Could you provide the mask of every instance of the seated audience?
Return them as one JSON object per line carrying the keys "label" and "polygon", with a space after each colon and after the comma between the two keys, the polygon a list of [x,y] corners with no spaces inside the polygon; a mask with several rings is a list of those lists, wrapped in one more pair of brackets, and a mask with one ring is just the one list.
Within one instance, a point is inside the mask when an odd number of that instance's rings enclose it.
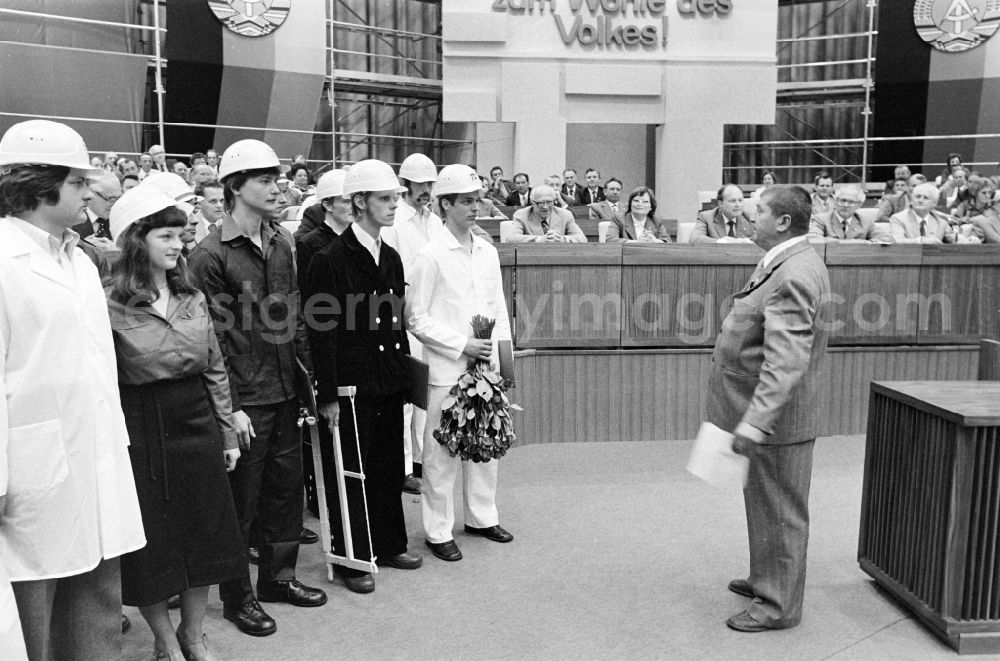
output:
{"label": "seated audience", "polygon": [[[562,179],[560,175],[556,174],[553,174],[548,176],[543,180],[545,184],[551,186],[554,190],[559,191],[562,185]],[[556,195],[556,206],[559,208],[567,208],[569,207],[561,193]]]}
{"label": "seated audience", "polygon": [[624,214],[624,205],[620,201],[623,188],[622,182],[616,178],[610,178],[605,187],[605,200],[588,205],[590,210],[590,218],[593,220],[604,221],[622,221]]}
{"label": "seated audience", "polygon": [[601,176],[599,171],[593,168],[588,168],[585,173],[586,187],[579,193],[580,204],[588,205],[599,202],[605,199],[605,193],[604,189],[600,184]]}
{"label": "seated audience", "polygon": [[624,243],[633,242],[670,242],[669,234],[660,220],[655,217],[656,203],[655,196],[650,188],[642,186],[632,191],[628,199],[622,220],[613,221],[607,232],[607,242],[612,243],[620,242]]}
{"label": "seated audience", "polygon": [[850,240],[862,240],[881,243],[892,243],[892,236],[886,224],[876,222],[871,218],[864,218],[857,212],[864,201],[865,193],[858,184],[848,184],[838,188],[834,195],[835,205],[834,210],[812,215],[809,235],[810,239],[825,239],[829,241]]}
{"label": "seated audience", "polygon": [[530,203],[530,199],[531,189],[528,175],[522,172],[514,175],[513,180],[514,190],[510,193],[505,201],[506,206],[525,207]]}
{"label": "seated audience", "polygon": [[823,171],[816,176],[814,183],[814,191],[811,196],[812,208],[813,216],[823,213],[829,212],[834,210],[834,199],[832,195],[833,189],[833,181],[831,177],[827,172]]}
{"label": "seated audience", "polygon": [[503,169],[498,165],[493,167],[490,171],[489,185],[487,193],[487,197],[495,204],[500,205],[506,205],[506,201],[513,189],[513,185],[511,181],[503,179]]}
{"label": "seated audience", "polygon": [[743,192],[737,185],[729,184],[723,186],[718,190],[716,199],[718,203],[717,207],[698,213],[696,221],[690,237],[690,243],[704,243],[750,241],[753,235],[752,220],[743,212]]}
{"label": "seated audience", "polygon": [[576,223],[573,214],[566,210],[555,207],[556,192],[552,187],[543,184],[532,189],[530,197],[531,206],[516,210],[513,215],[513,226],[511,235],[507,240],[512,243],[538,242],[587,243],[587,238]]}
{"label": "seated audience", "polygon": [[982,214],[993,205],[996,186],[991,179],[974,174],[969,177],[967,188],[967,194],[964,199],[955,206],[952,214],[959,222],[966,222],[971,218]]}
{"label": "seated audience", "polygon": [[881,199],[878,204],[876,215],[876,222],[889,222],[892,216],[905,210],[910,208],[910,202],[911,190],[921,183],[926,182],[926,177],[919,173],[913,175],[908,179],[906,190],[888,197]]}
{"label": "seated audience", "polygon": [[950,214],[963,202],[968,199],[968,191],[967,172],[963,166],[956,166],[953,170],[951,175],[940,187],[940,199],[938,205],[938,210]]}
{"label": "seated audience", "polygon": [[963,165],[962,156],[958,153],[949,153],[946,162],[945,166],[939,175],[935,179],[934,184],[940,188],[951,176],[955,167],[959,167]]}
{"label": "seated audience", "polygon": [[903,179],[904,181],[909,179],[911,172],[908,166],[903,164],[895,166],[894,171],[894,180]]}
{"label": "seated audience", "polygon": [[561,186],[557,191],[564,202],[566,206],[578,206],[584,204],[582,197],[583,194],[582,187],[577,184],[576,180],[577,174],[575,169],[567,168],[563,173],[563,182]]}
{"label": "seated audience", "polygon": [[951,226],[949,217],[935,209],[940,195],[938,188],[932,184],[924,182],[913,188],[910,197],[910,207],[893,215],[890,220],[890,230],[895,243],[955,243],[955,233]]}
{"label": "seated audience", "polygon": [[974,227],[974,233],[985,243],[996,244],[1000,243],[1000,202],[997,198],[997,184],[990,179],[973,176],[969,184],[970,192],[974,192],[974,199],[967,207],[968,213],[967,217]]}
{"label": "seated audience", "polygon": [[751,194],[750,199],[753,206],[755,208],[760,199],[761,196],[764,191],[777,183],[777,179],[775,173],[769,170],[765,170],[761,177],[761,183],[762,185]]}
{"label": "seated audience", "polygon": [[300,203],[306,196],[311,195],[315,192],[315,184],[312,174],[304,164],[296,163],[291,166],[287,176],[290,182],[287,188],[296,190],[299,194],[298,199],[295,204]]}
{"label": "seated audience", "polygon": [[496,207],[495,203],[489,196],[489,183],[486,178],[479,176],[482,183],[482,194],[477,201],[477,218],[494,218],[506,220],[508,217]]}

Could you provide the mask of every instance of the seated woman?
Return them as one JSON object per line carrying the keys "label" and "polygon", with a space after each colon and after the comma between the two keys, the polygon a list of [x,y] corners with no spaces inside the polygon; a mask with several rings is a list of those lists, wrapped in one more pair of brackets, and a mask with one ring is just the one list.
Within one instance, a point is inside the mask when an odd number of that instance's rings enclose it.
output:
{"label": "seated woman", "polygon": [[975,234],[985,243],[1000,244],[1000,211],[996,197],[997,186],[991,179],[980,177],[973,177],[969,184],[969,190],[974,196],[972,200],[968,205],[967,213],[968,221],[973,224]]}
{"label": "seated woman", "polygon": [[[247,560],[226,473],[234,468],[240,453],[231,405],[229,381],[204,295],[189,283],[181,238],[187,220],[173,199],[158,191],[139,187],[122,196],[111,212],[111,230],[122,249],[106,288],[117,359],[121,400],[131,445],[129,451],[148,545],[121,558],[122,602],[139,608],[153,632],[156,659],[212,659],[202,628],[210,585],[245,575]],[[181,621],[175,633],[167,608],[168,598],[181,594]],[[250,430],[240,430],[245,438]]]}
{"label": "seated woman", "polygon": [[669,234],[661,221],[655,217],[656,201],[652,190],[646,187],[638,187],[630,194],[622,220],[614,219],[608,229],[605,240],[609,243],[624,242],[670,242]]}
{"label": "seated woman", "polygon": [[289,188],[295,189],[300,195],[300,199],[303,199],[309,195],[312,195],[315,191],[315,182],[312,174],[306,166],[302,164],[293,164],[290,169],[287,176],[290,181]]}

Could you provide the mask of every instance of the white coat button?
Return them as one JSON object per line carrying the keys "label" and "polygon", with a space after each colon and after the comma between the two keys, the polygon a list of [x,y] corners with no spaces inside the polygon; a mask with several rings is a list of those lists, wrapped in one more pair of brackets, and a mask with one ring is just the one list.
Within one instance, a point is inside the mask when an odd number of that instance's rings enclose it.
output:
{"label": "white coat button", "polygon": [[392,322],[395,323],[399,322],[398,321],[398,318],[394,316],[392,318]]}
{"label": "white coat button", "polygon": [[380,318],[378,317],[375,318],[375,323],[378,324],[380,324]]}
{"label": "white coat button", "polygon": [[397,343],[396,342],[395,347],[397,350],[400,349],[400,345],[401,344]]}
{"label": "white coat button", "polygon": [[384,347],[383,345],[379,345],[379,349],[380,351],[384,351]]}

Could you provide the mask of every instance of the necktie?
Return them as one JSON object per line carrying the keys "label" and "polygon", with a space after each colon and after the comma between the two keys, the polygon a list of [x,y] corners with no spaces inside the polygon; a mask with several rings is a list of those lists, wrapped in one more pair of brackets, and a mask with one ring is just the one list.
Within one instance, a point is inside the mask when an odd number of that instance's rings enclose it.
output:
{"label": "necktie", "polygon": [[216,223],[209,223],[207,227],[208,234],[211,234],[217,231],[218,231],[218,227]]}
{"label": "necktie", "polygon": [[846,218],[843,222],[843,231],[845,238],[847,237],[848,229],[850,225],[850,220]]}
{"label": "necktie", "polygon": [[98,218],[96,222],[97,226],[95,233],[96,237],[110,240],[112,237],[110,231],[109,219],[105,218]]}
{"label": "necktie", "polygon": [[617,202],[613,202],[615,203],[611,203],[611,207],[613,212],[617,214],[618,212],[618,206]]}
{"label": "necktie", "polygon": [[927,236],[926,235],[926,220],[921,220],[919,226],[919,232],[921,237]]}
{"label": "necktie", "polygon": [[548,220],[542,219],[540,222],[543,232],[547,232],[549,228]]}
{"label": "necktie", "polygon": [[727,232],[727,236],[735,238],[735,221],[731,220],[727,222],[728,229]]}

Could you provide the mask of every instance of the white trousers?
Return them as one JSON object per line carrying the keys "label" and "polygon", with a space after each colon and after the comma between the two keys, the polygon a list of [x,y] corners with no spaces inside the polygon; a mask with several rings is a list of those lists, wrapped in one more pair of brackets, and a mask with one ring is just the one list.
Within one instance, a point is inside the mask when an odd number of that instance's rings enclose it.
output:
{"label": "white trousers", "polygon": [[27,654],[20,621],[14,595],[4,567],[0,562],[0,659],[7,661],[27,661]]}
{"label": "white trousers", "polygon": [[425,426],[423,449],[423,473],[422,512],[426,539],[433,543],[442,543],[453,539],[455,482],[458,472],[462,470],[463,486],[464,524],[472,527],[483,528],[497,525],[499,521],[495,498],[497,484],[498,462],[494,460],[487,463],[476,463],[449,456],[448,450],[433,438],[433,431],[439,426],[441,405],[451,387],[445,386],[431,386],[429,390],[428,411],[432,412]]}
{"label": "white trousers", "polygon": [[[404,405],[403,432],[404,466],[404,477],[413,473],[414,457],[422,459],[422,453],[426,411],[408,403]],[[423,345],[411,334],[407,334],[410,345],[411,355],[416,358],[423,360],[424,356]]]}

